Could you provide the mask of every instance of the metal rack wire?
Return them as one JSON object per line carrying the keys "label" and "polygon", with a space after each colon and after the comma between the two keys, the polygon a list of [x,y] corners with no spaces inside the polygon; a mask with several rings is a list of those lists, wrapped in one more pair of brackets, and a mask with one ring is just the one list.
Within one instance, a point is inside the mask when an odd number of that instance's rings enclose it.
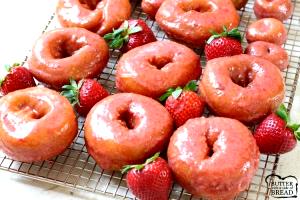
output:
{"label": "metal rack wire", "polygon": [[[65,152],[50,160],[41,162],[27,163],[15,161],[6,156],[0,151],[0,169],[8,171],[43,181],[67,187],[85,190],[98,193],[102,193],[119,198],[126,199],[135,199],[126,186],[125,177],[119,172],[113,172],[102,170],[96,164],[92,157],[88,154],[84,143],[83,130],[84,118],[79,117],[78,120],[79,125],[78,134],[71,146]],[[285,103],[290,111],[293,102],[300,69],[300,2],[296,0],[293,1],[295,7],[293,16],[284,23],[288,31],[288,40],[284,46],[290,57],[290,67],[282,73],[286,84],[286,92]],[[260,160],[259,168],[253,179],[251,184],[247,190],[239,195],[236,199],[241,200],[250,199],[252,200],[269,199],[269,191],[265,181],[266,176],[276,171],[279,156],[275,155],[261,155]],[[120,56],[119,51],[111,51],[109,63],[101,75],[97,79],[112,93],[116,93],[115,82],[115,65]],[[159,40],[169,39],[155,22],[147,18],[140,8],[140,3],[136,0],[131,2],[134,9],[132,15],[133,18],[140,18],[144,20],[153,31]],[[253,10],[253,0],[250,0],[245,8],[239,12],[241,16],[241,20],[239,28],[243,35],[248,25],[256,20]],[[196,199],[188,193],[175,183],[170,194],[170,199]],[[52,15],[43,32],[59,27],[56,17]],[[202,66],[206,65],[202,55]],[[242,46],[246,46],[246,41],[244,38]],[[195,50],[200,54],[200,50]],[[27,57],[24,62],[26,63]]]}

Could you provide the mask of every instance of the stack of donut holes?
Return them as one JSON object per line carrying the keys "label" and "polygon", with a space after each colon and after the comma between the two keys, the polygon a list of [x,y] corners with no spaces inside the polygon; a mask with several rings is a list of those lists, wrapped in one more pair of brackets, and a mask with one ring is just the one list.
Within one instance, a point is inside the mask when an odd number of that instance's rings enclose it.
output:
{"label": "stack of donut holes", "polygon": [[[217,58],[207,62],[203,76],[199,56],[190,47],[203,47],[206,41],[211,35],[211,30],[221,32],[224,25],[230,30],[237,27],[240,19],[236,10],[245,6],[246,0],[142,0],[142,9],[173,39],[184,44],[171,41],[158,41],[135,48],[122,55],[116,66],[116,87],[121,93],[109,96],[97,103],[88,114],[84,126],[86,147],[88,151],[102,169],[109,170],[120,170],[124,165],[140,163],[155,153],[167,150],[168,162],[176,180],[193,195],[213,199],[232,199],[248,187],[258,167],[259,159],[259,150],[251,133],[245,125],[254,124],[278,108],[284,98],[285,86],[280,70],[285,70],[288,66],[288,55],[282,47],[287,38],[287,32],[282,22],[291,16],[294,7],[290,1],[276,0],[255,0],[254,11],[259,20],[251,24],[246,31],[246,38],[249,44],[244,54],[230,57]],[[131,16],[131,6],[129,0],[59,0],[56,11],[59,22],[63,27],[43,34],[35,44],[28,62],[28,68],[35,78],[51,88],[39,87],[25,89],[13,92],[0,99],[0,149],[12,158],[20,161],[31,162],[50,159],[65,150],[75,138],[77,131],[76,116],[71,105],[67,100],[52,89],[58,90],[71,79],[78,80],[97,77],[106,66],[109,59],[109,48],[102,36],[118,27]],[[198,92],[206,102],[209,109],[216,117],[190,119],[182,126],[175,130],[173,119],[163,105],[155,100],[171,88],[185,85],[192,80],[199,80],[202,74]]]}

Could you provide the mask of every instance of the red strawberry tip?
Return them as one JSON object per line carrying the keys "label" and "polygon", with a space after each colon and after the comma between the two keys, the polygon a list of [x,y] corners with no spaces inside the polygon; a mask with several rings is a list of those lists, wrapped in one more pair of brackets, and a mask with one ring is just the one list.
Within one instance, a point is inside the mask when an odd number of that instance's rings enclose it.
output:
{"label": "red strawberry tip", "polygon": [[115,30],[115,28],[112,33],[105,34],[103,38],[108,42],[110,48],[116,49],[120,49],[123,47],[124,43],[128,42],[129,38],[129,35],[142,31],[142,27],[137,25],[138,22],[129,25],[129,23],[126,19],[122,25],[122,26]]}
{"label": "red strawberry tip", "polygon": [[197,91],[197,84],[195,80],[192,80],[186,84],[184,88],[178,87],[174,89],[175,88],[172,88],[168,89],[166,93],[162,95],[159,99],[159,101],[163,102],[164,101],[170,96],[172,95],[176,100],[180,95],[181,95],[183,91]]}
{"label": "red strawberry tip", "polygon": [[72,105],[72,106],[79,105],[80,107],[79,96],[79,91],[81,87],[83,84],[84,79],[80,80],[77,85],[76,81],[74,79],[70,79],[70,83],[71,84],[62,86],[62,90],[61,95],[65,97],[69,100]]}
{"label": "red strawberry tip", "polygon": [[125,165],[121,171],[122,174],[124,174],[131,170],[132,169],[140,170],[144,168],[147,165],[153,162],[159,157],[160,153],[161,152],[158,152],[151,157],[147,159],[145,163],[141,164],[133,165]]}
{"label": "red strawberry tip", "polygon": [[212,35],[207,41],[206,43],[209,44],[215,39],[223,37],[229,37],[237,40],[241,42],[242,41],[242,37],[239,31],[238,32],[238,28],[235,28],[228,31],[227,27],[225,26],[223,26],[223,32],[219,33],[215,32],[214,30],[210,31]]}
{"label": "red strawberry tip", "polygon": [[20,64],[18,63],[14,63],[11,65],[7,65],[9,64],[4,65],[4,66],[6,73],[1,77],[0,78],[0,88],[2,84],[5,80],[7,75],[11,72],[12,68],[20,66]]}

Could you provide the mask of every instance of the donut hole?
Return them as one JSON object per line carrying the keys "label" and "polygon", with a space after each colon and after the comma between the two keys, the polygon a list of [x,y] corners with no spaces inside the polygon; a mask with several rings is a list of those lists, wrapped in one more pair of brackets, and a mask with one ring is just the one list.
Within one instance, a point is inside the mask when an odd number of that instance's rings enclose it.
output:
{"label": "donut hole", "polygon": [[79,1],[84,8],[91,10],[95,10],[98,4],[101,0],[79,0]]}
{"label": "donut hole", "polygon": [[65,58],[70,57],[73,55],[80,49],[84,46],[84,44],[79,42],[72,38],[73,39],[67,40],[61,40],[56,42],[51,49],[51,53],[53,57],[53,58],[57,59],[61,59]]}
{"label": "donut hole", "polygon": [[128,109],[120,113],[119,117],[118,119],[123,126],[129,129],[134,129],[136,127],[137,123],[136,117],[134,115],[134,113],[133,113]]}
{"label": "donut hole", "polygon": [[168,57],[154,57],[150,59],[149,62],[152,66],[154,66],[158,69],[162,69],[164,67],[168,64],[173,62],[172,58]]}
{"label": "donut hole", "polygon": [[211,5],[207,4],[200,5],[198,4],[199,5],[189,4],[185,4],[187,5],[183,5],[182,8],[184,12],[188,12],[193,11],[201,13],[210,12],[213,10]]}
{"label": "donut hole", "polygon": [[208,149],[207,154],[206,156],[210,158],[211,157],[213,157],[214,152],[215,154],[214,149],[214,143],[217,141],[219,133],[210,130],[206,136],[206,142]]}
{"label": "donut hole", "polygon": [[253,71],[250,67],[231,67],[230,69],[229,67],[230,77],[232,81],[232,82],[244,88],[246,88],[254,79],[254,75],[255,75]]}

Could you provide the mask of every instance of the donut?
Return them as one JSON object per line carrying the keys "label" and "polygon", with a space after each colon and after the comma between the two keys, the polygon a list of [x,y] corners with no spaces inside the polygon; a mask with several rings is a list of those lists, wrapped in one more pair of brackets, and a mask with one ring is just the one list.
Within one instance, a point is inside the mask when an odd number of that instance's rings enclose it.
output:
{"label": "donut", "polygon": [[167,91],[171,87],[183,86],[191,80],[198,79],[201,74],[200,58],[194,51],[183,45],[169,41],[159,41],[151,43],[136,48],[124,54],[119,61],[116,68],[116,86],[119,91],[136,93],[155,98],[158,97]]}
{"label": "donut", "polygon": [[211,31],[222,32],[223,30],[223,25],[230,29],[237,27],[239,23],[239,16],[231,0],[165,0],[159,9],[155,17],[156,20],[161,29],[163,30],[170,36],[177,40],[187,44],[193,47],[203,47],[206,41],[211,35]]}
{"label": "donut", "polygon": [[130,17],[131,13],[131,6],[129,0],[101,0],[103,1],[95,0],[59,0],[56,11],[57,16],[60,23],[63,27],[75,27],[84,28],[97,33],[102,36],[110,32],[115,28],[118,28],[122,23],[124,21]]}
{"label": "donut", "polygon": [[0,149],[11,158],[23,162],[31,162],[47,160],[61,153],[71,144],[77,133],[77,123],[76,116],[71,105],[67,99],[56,92],[47,88],[37,87],[29,88],[15,91],[6,95],[0,99]]}
{"label": "donut", "polygon": [[[150,18],[154,19],[157,12],[161,5],[165,0],[142,0],[141,6],[144,13],[145,12]],[[245,6],[247,4],[248,0],[232,0],[233,3],[236,9],[238,9],[238,10]]]}
{"label": "donut", "polygon": [[249,25],[249,26],[246,32],[246,38],[249,44],[250,43],[256,41],[263,41],[273,43],[279,45],[280,45],[284,44],[287,38],[287,31],[283,24],[279,20],[272,18],[265,18],[257,21]]}
{"label": "donut", "polygon": [[236,119],[249,124],[257,121],[264,117],[271,112],[276,110],[281,103],[284,97],[285,89],[284,81],[277,66],[264,59],[244,54],[230,57],[224,57],[215,59],[208,61],[206,68],[199,86],[200,93],[203,97],[210,108],[214,113],[220,116]]}
{"label": "donut", "polygon": [[247,128],[247,127],[238,121],[233,119],[217,117],[209,118],[196,118],[188,120],[183,126],[179,127],[171,137],[167,153],[168,159],[168,163],[178,183],[189,192],[194,195],[217,200],[227,200],[232,199],[242,191],[246,190],[250,184],[252,178],[258,168],[259,158],[259,151],[251,132]]}
{"label": "donut", "polygon": [[173,122],[171,116],[161,104],[151,98],[136,94],[128,93],[120,93],[107,97],[95,105],[87,116],[84,126],[86,147],[89,153],[95,160],[102,169],[109,170],[120,170],[124,165],[142,163],[149,157],[150,157],[155,153],[161,151],[166,147],[173,130]]}
{"label": "donut", "polygon": [[287,68],[289,63],[289,58],[287,52],[281,47],[275,44],[262,41],[259,41],[249,44],[245,51],[246,54],[263,58],[271,62],[275,65],[281,70],[283,70]]}
{"label": "donut", "polygon": [[36,79],[49,85],[55,88],[59,88],[63,85],[67,84],[71,78],[78,81],[84,78],[92,78],[100,74],[107,64],[109,57],[109,51],[106,42],[98,35],[81,28],[64,28],[51,31],[44,34],[38,39],[32,51],[32,54],[28,62],[30,71]]}
{"label": "donut", "polygon": [[254,5],[254,12],[257,18],[273,18],[277,19],[281,21],[287,20],[292,14],[293,10],[293,5],[291,1],[292,0],[271,0],[273,1],[267,0],[255,0]]}

